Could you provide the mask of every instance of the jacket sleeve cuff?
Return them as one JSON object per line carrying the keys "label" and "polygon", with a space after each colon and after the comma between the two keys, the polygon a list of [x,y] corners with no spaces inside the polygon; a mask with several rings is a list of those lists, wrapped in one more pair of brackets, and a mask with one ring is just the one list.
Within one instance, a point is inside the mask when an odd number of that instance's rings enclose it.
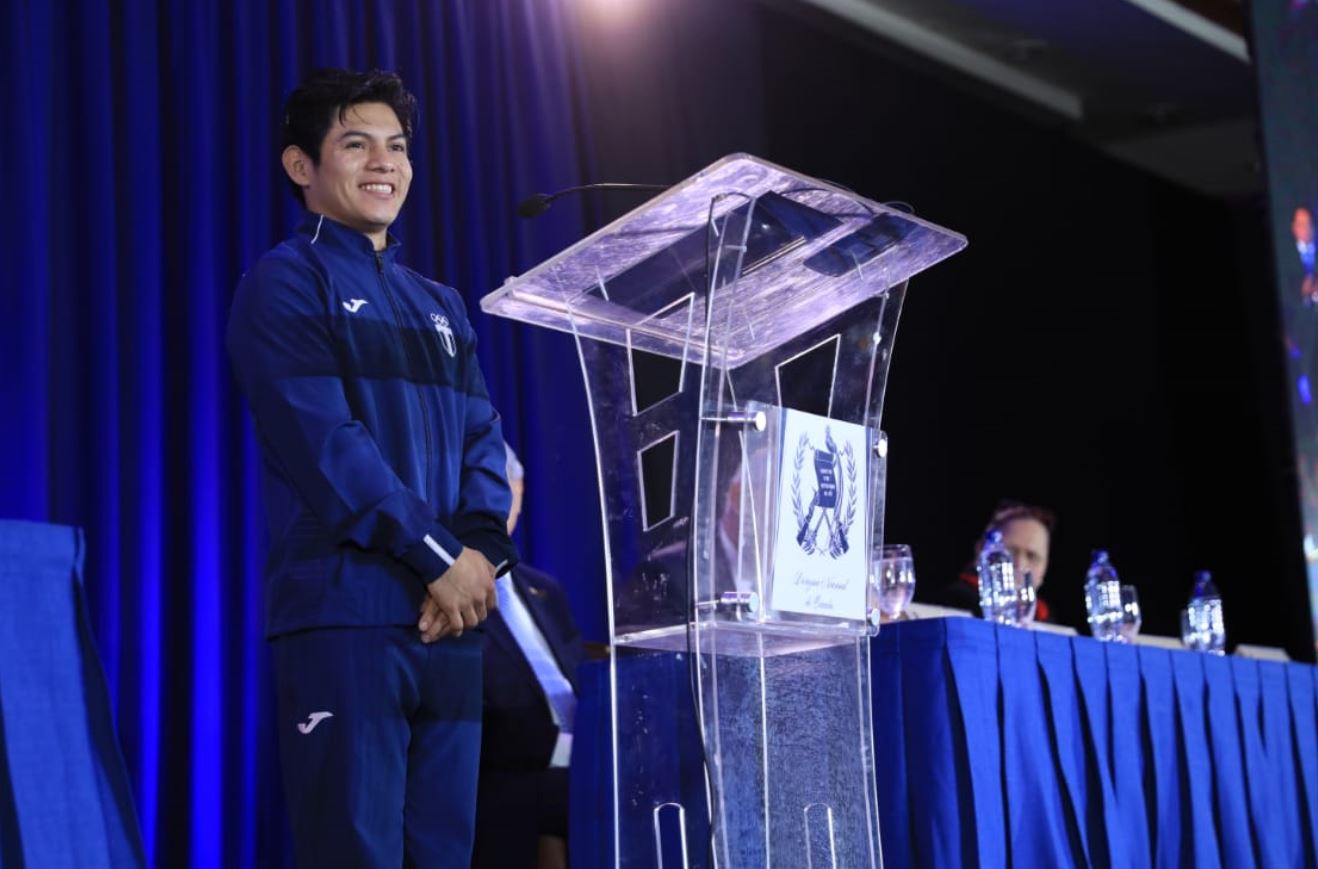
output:
{"label": "jacket sleeve cuff", "polygon": [[495,569],[496,577],[504,575],[518,563],[519,558],[515,547],[505,531],[490,529],[473,529],[462,534],[462,542],[482,553]]}
{"label": "jacket sleeve cuff", "polygon": [[401,560],[418,575],[421,580],[428,584],[446,572],[462,552],[463,546],[449,531],[435,523],[419,541],[406,549],[400,556]]}

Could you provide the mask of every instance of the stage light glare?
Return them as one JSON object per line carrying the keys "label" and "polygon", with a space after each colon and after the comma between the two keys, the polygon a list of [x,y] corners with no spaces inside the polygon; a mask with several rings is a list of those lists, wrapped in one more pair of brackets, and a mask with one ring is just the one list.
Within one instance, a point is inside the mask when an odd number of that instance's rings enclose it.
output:
{"label": "stage light glare", "polygon": [[585,14],[589,16],[598,24],[609,27],[620,27],[635,24],[651,6],[646,0],[577,0]]}

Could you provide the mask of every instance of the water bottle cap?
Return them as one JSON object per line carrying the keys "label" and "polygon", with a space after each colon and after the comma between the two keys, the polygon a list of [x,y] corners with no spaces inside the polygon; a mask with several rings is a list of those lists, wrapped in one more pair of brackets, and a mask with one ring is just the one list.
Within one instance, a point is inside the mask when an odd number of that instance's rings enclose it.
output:
{"label": "water bottle cap", "polygon": [[1109,563],[1109,555],[1108,551],[1101,549],[1097,549],[1093,551],[1092,562],[1094,565],[1107,564]]}
{"label": "water bottle cap", "polygon": [[1001,544],[1004,538],[1002,530],[1000,528],[994,527],[989,530],[986,536],[986,543],[992,545]]}
{"label": "water bottle cap", "polygon": [[1206,570],[1202,570],[1194,572],[1194,578],[1196,585],[1202,585],[1211,581],[1211,572]]}

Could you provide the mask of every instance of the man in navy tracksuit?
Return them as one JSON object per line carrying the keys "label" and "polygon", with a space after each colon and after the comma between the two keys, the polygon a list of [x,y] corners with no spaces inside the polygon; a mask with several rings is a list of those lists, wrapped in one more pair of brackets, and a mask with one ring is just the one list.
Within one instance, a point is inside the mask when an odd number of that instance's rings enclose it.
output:
{"label": "man in navy tracksuit", "polygon": [[282,166],[309,213],[295,235],[262,257],[242,279],[234,298],[226,343],[254,418],[262,452],[263,492],[271,540],[267,570],[267,633],[272,642],[283,775],[299,864],[310,866],[466,866],[470,858],[479,754],[482,691],[480,638],[471,632],[495,605],[494,579],[517,561],[505,524],[510,505],[502,434],[477,364],[474,336],[458,294],[398,264],[398,242],[387,233],[406,197],[412,172],[407,153],[415,101],[394,74],[324,70],[308,78],[289,98],[284,124]]}

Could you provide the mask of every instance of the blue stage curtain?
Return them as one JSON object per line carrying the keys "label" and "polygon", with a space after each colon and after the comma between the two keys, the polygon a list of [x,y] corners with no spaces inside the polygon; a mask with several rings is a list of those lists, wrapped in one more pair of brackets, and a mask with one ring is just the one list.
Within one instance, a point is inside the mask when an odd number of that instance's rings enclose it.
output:
{"label": "blue stage curtain", "polygon": [[[420,99],[414,186],[398,227],[405,263],[461,289],[472,313],[492,393],[531,477],[524,553],[567,579],[589,636],[601,560],[597,499],[587,496],[563,510],[559,492],[592,492],[593,458],[571,341],[480,315],[479,297],[582,235],[582,206],[566,201],[532,225],[515,220],[511,210],[525,194],[582,183],[587,159],[573,32],[561,0],[360,0],[120,0],[16,0],[0,10],[10,172],[3,230],[5,274],[0,299],[0,516],[85,527],[89,604],[151,864],[172,866],[279,865],[287,859],[262,611],[261,573],[264,539],[257,482],[258,454],[247,413],[233,384],[221,341],[232,290],[245,268],[289,231],[299,214],[277,164],[279,112],[285,96],[305,73],[319,66],[396,68]],[[573,454],[548,455],[529,434],[566,425]]]}

